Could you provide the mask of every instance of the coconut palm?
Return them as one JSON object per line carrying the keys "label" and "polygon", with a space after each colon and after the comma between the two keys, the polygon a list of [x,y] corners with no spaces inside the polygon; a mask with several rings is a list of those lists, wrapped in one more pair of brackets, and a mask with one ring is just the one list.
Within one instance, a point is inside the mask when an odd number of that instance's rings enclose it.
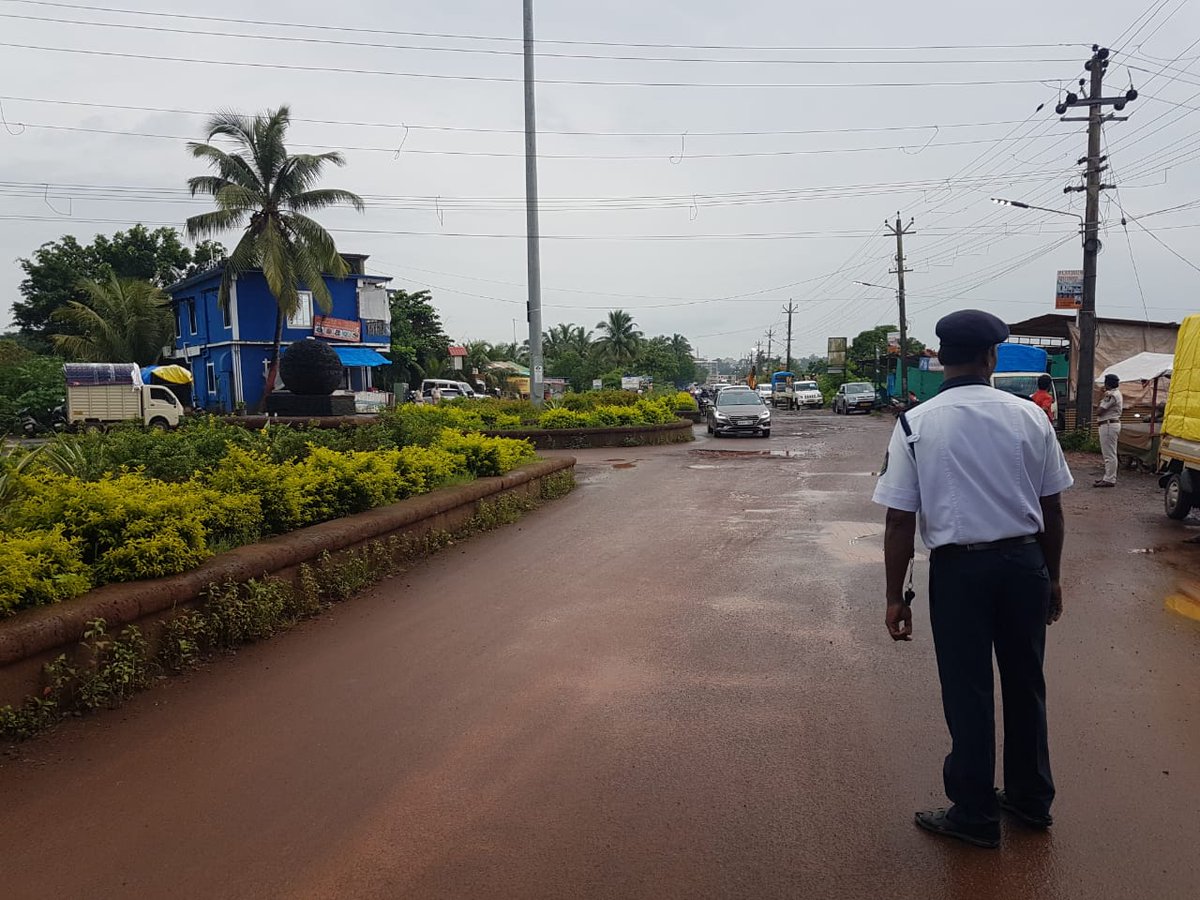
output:
{"label": "coconut palm", "polygon": [[86,302],[72,301],[54,312],[52,319],[69,327],[71,332],[51,335],[55,347],[66,356],[88,362],[133,362],[148,366],[158,360],[164,346],[170,342],[173,334],[172,316],[168,296],[151,282],[112,276],[106,281],[81,280],[78,287],[86,296]]}
{"label": "coconut palm", "polygon": [[600,351],[613,362],[618,364],[630,362],[637,356],[642,344],[642,332],[636,329],[636,324],[630,314],[622,310],[618,309],[610,312],[605,320],[597,324],[596,328],[604,335],[596,342]]}
{"label": "coconut palm", "polygon": [[[341,153],[289,154],[284,143],[291,116],[286,105],[266,115],[250,117],[229,110],[216,113],[207,124],[207,143],[188,143],[192,157],[205,160],[216,174],[189,178],[188,185],[192,195],[212,195],[218,209],[187,219],[188,236],[194,239],[214,237],[230,229],[243,228],[242,236],[226,261],[218,301],[226,307],[234,278],[245,270],[261,269],[276,303],[274,339],[264,398],[272,389],[277,374],[283,322],[299,308],[299,289],[306,288],[326,314],[333,304],[323,274],[341,278],[350,272],[329,233],[308,214],[344,203],[362,212],[363,200],[349,191],[316,187],[326,165],[344,166]],[[230,139],[237,148],[230,153],[211,143],[216,138]]]}

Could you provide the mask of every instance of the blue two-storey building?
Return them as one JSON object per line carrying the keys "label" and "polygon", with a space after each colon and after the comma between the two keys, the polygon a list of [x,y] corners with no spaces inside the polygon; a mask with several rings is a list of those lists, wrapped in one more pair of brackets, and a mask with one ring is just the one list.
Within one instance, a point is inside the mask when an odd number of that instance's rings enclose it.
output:
{"label": "blue two-storey building", "polygon": [[[175,320],[175,342],[167,356],[169,360],[192,371],[195,406],[214,412],[229,412],[241,404],[254,409],[263,397],[274,335],[276,303],[260,270],[248,271],[237,276],[230,291],[229,304],[224,310],[217,301],[223,269],[218,266],[168,287]],[[351,271],[345,278],[324,277],[333,303],[328,315],[321,312],[309,290],[300,291],[300,308],[283,323],[282,347],[307,338],[327,341],[345,365],[342,388],[355,392],[360,409],[382,404],[387,396],[374,391],[373,368],[390,362],[381,352],[390,348],[390,315],[386,287],[391,278],[365,274],[366,255],[342,254]]]}

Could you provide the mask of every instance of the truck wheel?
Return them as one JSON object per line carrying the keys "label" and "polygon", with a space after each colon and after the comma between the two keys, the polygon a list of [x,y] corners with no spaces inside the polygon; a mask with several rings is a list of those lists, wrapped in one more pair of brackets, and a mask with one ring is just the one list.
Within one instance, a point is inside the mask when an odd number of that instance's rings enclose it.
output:
{"label": "truck wheel", "polygon": [[1176,520],[1183,520],[1189,515],[1195,502],[1194,496],[1183,489],[1182,482],[1179,474],[1170,474],[1166,484],[1164,497],[1166,515],[1170,518]]}
{"label": "truck wheel", "polygon": [[104,429],[102,425],[92,422],[94,423],[86,423],[83,427],[83,432],[86,434],[94,434],[101,433]]}
{"label": "truck wheel", "polygon": [[165,418],[159,417],[153,417],[148,424],[150,428],[161,431],[165,431],[169,429],[169,423]]}

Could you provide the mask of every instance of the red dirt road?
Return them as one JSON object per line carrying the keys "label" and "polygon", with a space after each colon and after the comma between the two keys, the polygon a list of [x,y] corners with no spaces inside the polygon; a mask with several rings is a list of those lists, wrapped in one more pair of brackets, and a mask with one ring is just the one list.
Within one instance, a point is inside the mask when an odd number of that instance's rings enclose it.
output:
{"label": "red dirt road", "polygon": [[[941,803],[940,764],[947,747],[924,599],[916,601],[916,641],[894,646],[882,628],[881,515],[868,501],[890,422],[807,413],[780,417],[771,441],[703,441],[691,446],[581,453],[579,491],[506,530],[480,537],[286,635],[163,684],[121,710],[77,721],[0,759],[0,897],[39,898],[456,898],[460,897],[847,898],[1193,898],[1200,895],[1196,829],[1200,797],[1200,626],[1163,611],[1162,600],[1182,572],[1200,570],[1200,546],[1178,543],[1198,530],[1166,521],[1152,480],[1125,478],[1115,491],[1092,491],[1086,465],[1067,501],[1069,529],[1065,617],[1051,629],[1048,653],[1052,752],[1059,795],[1052,834],[1032,834],[1006,825],[1003,849],[987,852],[938,841],[912,826],[912,810]],[[765,458],[739,452],[766,448],[791,454]]]}

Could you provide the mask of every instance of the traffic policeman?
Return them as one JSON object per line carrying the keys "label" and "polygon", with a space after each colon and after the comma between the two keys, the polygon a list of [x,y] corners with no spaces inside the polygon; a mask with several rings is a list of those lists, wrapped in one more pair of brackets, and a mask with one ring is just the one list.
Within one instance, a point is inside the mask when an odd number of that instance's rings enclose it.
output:
{"label": "traffic policeman", "polygon": [[[887,507],[885,542],[887,628],[894,641],[912,640],[911,592],[904,591],[919,519],[921,539],[930,552],[930,618],[946,720],[953,745],[942,769],[950,808],[916,812],[916,823],[923,829],[983,847],[999,847],[1001,808],[1029,827],[1047,829],[1055,793],[1049,761],[1043,668],[1046,627],[1061,615],[1060,562],[1065,528],[1059,494],[1074,483],[1050,422],[1038,406],[989,385],[997,360],[997,347],[1010,333],[1002,320],[986,312],[966,309],[946,316],[936,326],[945,378],[939,394],[902,417],[892,435],[885,470],[876,487],[873,501]],[[1004,720],[1003,790],[995,790],[995,716],[993,694],[993,649],[1000,671]]]}

